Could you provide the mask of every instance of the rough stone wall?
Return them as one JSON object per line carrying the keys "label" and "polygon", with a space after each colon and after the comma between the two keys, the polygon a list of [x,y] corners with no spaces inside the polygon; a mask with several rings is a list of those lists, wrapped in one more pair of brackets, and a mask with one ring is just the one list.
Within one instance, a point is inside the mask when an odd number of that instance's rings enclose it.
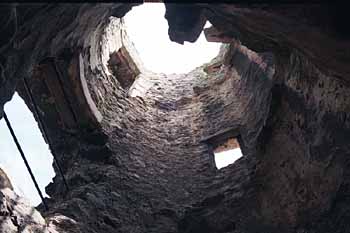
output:
{"label": "rough stone wall", "polygon": [[[11,98],[14,92],[17,81],[24,77],[31,76],[33,71],[33,67],[48,57],[56,57],[73,51],[78,48],[86,48],[90,42],[94,37],[98,37],[98,29],[107,22],[109,16],[121,17],[136,4],[96,4],[92,3],[80,4],[69,4],[65,3],[59,4],[42,4],[2,4],[0,9],[4,12],[1,16],[1,20],[5,22],[1,28],[4,33],[4,38],[1,45],[2,54],[1,71],[1,106]],[[17,69],[20,65],[22,69]],[[1,116],[3,110],[1,107]]]}
{"label": "rough stone wall", "polygon": [[[210,204],[206,198],[187,213],[181,223],[181,232],[225,232],[229,229],[233,232],[346,232],[348,228],[346,210],[347,171],[348,139],[348,127],[347,114],[349,106],[346,100],[348,88],[343,82],[323,74],[298,53],[291,55],[289,67],[290,72],[286,77],[286,85],[277,85],[272,90],[272,104],[267,123],[258,139],[257,152],[241,159],[216,177],[217,181],[208,186],[208,197],[212,196]],[[221,184],[222,190],[215,189],[216,182]],[[327,103],[326,99],[330,97],[331,101]]]}
{"label": "rough stone wall", "polygon": [[45,220],[38,211],[31,206],[28,200],[24,198],[17,195],[13,190],[12,185],[9,179],[4,171],[0,169],[0,230],[3,233],[7,233],[18,232],[23,233],[36,232],[49,233],[68,232],[63,229],[70,229],[69,232],[74,232],[78,233],[79,231],[76,227],[76,222],[73,220],[59,214],[53,216],[45,221]]}
{"label": "rough stone wall", "polygon": [[[304,57],[297,52],[291,54],[288,72],[285,77],[285,85],[276,86],[273,92],[273,96],[280,96],[275,99],[272,119],[273,129],[269,130],[267,140],[261,150],[269,158],[258,170],[259,182],[266,184],[260,194],[263,212],[263,216],[268,216],[278,225],[282,226],[287,223],[292,226],[300,225],[312,232],[346,232],[349,226],[345,215],[335,218],[332,214],[340,214],[341,208],[337,207],[337,199],[341,199],[347,189],[347,172],[349,148],[347,141],[349,140],[349,124],[348,115],[350,106],[348,102],[349,94],[349,86],[335,77],[325,75]],[[321,218],[321,224],[314,229],[308,227],[309,221]],[[288,142],[283,151],[272,145],[284,144]],[[340,221],[340,225],[335,225],[336,221]],[[267,197],[275,197],[268,201]],[[331,209],[331,213],[325,214]],[[328,218],[334,221],[325,220]]]}
{"label": "rough stone wall", "polygon": [[[202,135],[194,130],[207,118],[193,117],[202,110],[190,111],[195,105],[200,103],[185,101],[184,96],[191,100],[194,94],[193,87],[204,78],[203,66],[187,75],[171,75],[155,74],[149,71],[143,74],[139,79],[146,79],[153,84],[141,97],[132,97],[121,87],[113,76],[103,76],[104,66],[97,67],[85,60],[85,76],[88,81],[92,95],[96,100],[99,111],[103,114],[102,132],[109,137],[99,145],[92,139],[88,142],[80,142],[77,149],[68,153],[69,161],[65,164],[75,164],[68,168],[67,174],[68,182],[73,188],[66,198],[53,204],[53,208],[68,215],[74,219],[80,218],[84,232],[96,231],[105,232],[111,231],[128,232],[177,232],[177,220],[181,218],[184,206],[198,199],[206,193],[201,193],[201,189],[215,174],[215,168],[212,161],[212,155],[206,144],[195,138]],[[231,87],[221,83],[223,89],[227,89],[225,93],[229,91]],[[202,101],[206,102],[211,99],[203,95]],[[91,58],[91,54],[83,54],[87,58]],[[210,94],[215,99],[215,91]],[[224,94],[216,97],[224,99]],[[217,107],[225,108],[226,104]],[[51,192],[51,196],[59,195]],[[207,89],[208,94],[213,90]]]}
{"label": "rough stone wall", "polygon": [[[247,156],[236,164],[224,171],[231,177],[235,177],[235,185],[238,189],[224,185],[229,189],[226,193],[209,185],[209,192],[213,197],[210,203],[206,199],[199,203],[183,218],[181,226],[182,232],[348,232],[347,199],[345,193],[347,189],[347,169],[349,113],[348,94],[348,78],[344,61],[350,61],[346,54],[349,50],[346,30],[330,32],[325,24],[317,22],[325,8],[319,5],[308,9],[301,7],[289,8],[281,16],[279,7],[264,7],[260,5],[249,7],[222,5],[208,8],[207,14],[214,26],[220,29],[223,40],[227,41],[227,37],[238,38],[252,49],[259,51],[272,51],[276,57],[276,67],[275,80],[272,90],[272,103],[268,118],[256,144],[250,144],[258,150]],[[328,26],[339,20],[344,12],[339,10],[339,18],[332,14],[325,15]],[[310,9],[315,10],[313,14],[307,16],[302,13]],[[273,17],[281,17],[283,21],[273,21]],[[246,182],[249,173],[251,179]],[[304,27],[303,31],[295,29]],[[337,50],[338,45],[343,49]],[[327,42],[327,46],[320,45]]]}
{"label": "rough stone wall", "polygon": [[[54,144],[51,146],[63,162],[65,174],[71,190],[62,198],[64,188],[56,176],[55,183],[49,186],[47,191],[54,198],[49,201],[50,210],[48,216],[55,212],[62,213],[74,219],[79,219],[78,223],[81,230],[87,232],[178,232],[178,220],[182,218],[184,207],[205,197],[207,192],[206,186],[214,178],[216,169],[213,163],[212,152],[202,139],[226,128],[244,129],[249,118],[244,119],[236,112],[242,103],[248,110],[252,104],[269,97],[269,92],[263,90],[264,85],[270,86],[273,69],[271,72],[271,58],[253,63],[252,68],[243,69],[252,60],[250,56],[261,57],[238,44],[232,44],[231,48],[224,47],[218,57],[208,64],[198,68],[189,74],[173,75],[155,74],[146,70],[139,79],[144,79],[151,84],[140,97],[129,96],[107,69],[108,55],[118,49],[122,42],[116,40],[120,27],[117,21],[111,21],[113,26],[107,25],[108,29],[100,28],[102,41],[108,44],[92,40],[89,49],[79,55],[81,66],[91,94],[102,117],[101,128],[96,128],[93,133],[82,129],[70,135],[62,131],[58,131],[54,119],[49,126]],[[262,93],[257,99],[249,100],[243,93],[235,90],[243,89],[250,79],[262,80],[254,88]],[[221,63],[223,68],[216,72],[206,73],[205,69],[213,64]],[[230,59],[233,54],[237,55],[236,64]],[[269,65],[261,69],[262,61]],[[250,122],[253,126],[256,119],[252,117]],[[113,35],[115,44],[108,40]],[[42,104],[48,98],[43,96]],[[234,119],[234,127],[229,121]],[[224,61],[225,53],[229,57]],[[260,114],[263,118],[267,114]]]}
{"label": "rough stone wall", "polygon": [[[145,69],[128,93],[107,70],[108,55],[120,46],[117,38],[109,44],[111,36],[119,35],[117,27],[108,27],[109,15],[123,15],[131,5],[103,4],[64,5],[37,5],[37,15],[31,11],[21,25],[15,50],[8,49],[0,87],[0,105],[9,100],[21,75],[31,77],[31,87],[36,95],[52,142],[50,146],[61,161],[70,189],[67,193],[59,176],[46,188],[52,198],[48,200],[50,211],[41,211],[48,221],[59,213],[72,219],[74,227],[62,227],[59,232],[115,232],[248,233],[263,232],[328,233],[349,231],[348,201],[349,107],[348,101],[349,85],[348,78],[349,44],[347,30],[335,27],[344,16],[344,11],[334,14],[336,7],[328,11],[324,5],[305,7],[298,5],[284,6],[219,4],[215,5],[201,4],[194,6],[166,4],[170,39],[179,42],[195,40],[204,25],[204,18],[209,19],[218,32],[216,40],[230,42],[212,62],[187,74],[175,75],[155,74]],[[102,116],[100,123],[87,126],[76,120],[68,127],[61,129],[59,118],[74,113],[74,109],[63,114],[58,107],[70,105],[56,96],[52,102],[52,92],[30,71],[47,56],[56,57],[66,62],[65,69],[72,69],[61,79],[68,80],[73,75],[84,76],[92,98]],[[235,163],[218,171],[214,168],[210,148],[202,141],[227,130],[236,130],[244,156]],[[27,31],[44,23],[46,27],[33,33]],[[80,98],[68,84],[69,96]],[[88,119],[85,112],[80,112],[79,119]],[[31,106],[19,85],[18,90]],[[14,70],[21,64],[22,69]],[[63,15],[65,20],[57,20]]]}

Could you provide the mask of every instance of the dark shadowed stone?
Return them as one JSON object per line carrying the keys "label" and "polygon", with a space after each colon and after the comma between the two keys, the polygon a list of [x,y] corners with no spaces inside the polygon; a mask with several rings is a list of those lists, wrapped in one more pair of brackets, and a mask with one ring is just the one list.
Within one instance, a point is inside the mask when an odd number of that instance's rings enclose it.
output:
{"label": "dark shadowed stone", "polygon": [[0,189],[9,188],[12,190],[13,190],[13,187],[10,180],[7,175],[3,170],[3,169],[0,168]]}
{"label": "dark shadowed stone", "polygon": [[99,146],[102,146],[106,144],[108,140],[108,134],[107,136],[104,132],[98,131],[94,131],[96,132],[87,132],[82,135],[83,140],[87,141],[86,142],[86,143]]}
{"label": "dark shadowed stone", "polygon": [[80,153],[82,157],[93,161],[105,161],[112,155],[112,151],[106,146],[92,146],[92,145],[87,148],[82,149]]}
{"label": "dark shadowed stone", "polygon": [[[12,233],[28,226],[28,232],[45,232],[45,227],[54,227],[49,232],[70,233],[80,232],[89,233],[284,233],[350,233],[350,115],[350,75],[350,46],[347,8],[340,5],[330,7],[326,4],[311,4],[304,6],[297,4],[166,4],[166,16],[170,40],[180,43],[197,41],[207,18],[214,28],[206,30],[208,40],[228,43],[212,61],[186,74],[165,75],[143,70],[133,86],[140,98],[130,98],[126,89],[136,79],[131,67],[136,64],[136,56],[112,58],[111,63],[115,78],[108,69],[110,54],[116,54],[122,41],[130,53],[133,49],[130,41],[121,39],[121,20],[109,16],[123,16],[135,4],[115,3],[98,4],[31,4],[18,6],[18,33],[14,44],[10,39],[14,33],[13,5],[0,4],[0,27],[2,34],[0,48],[6,47],[6,53],[1,53],[0,110],[17,89],[28,105],[30,101],[17,81],[27,76],[51,141],[50,148],[56,152],[71,190],[64,194],[62,180],[56,176],[48,189],[51,198],[49,211],[42,210],[47,222],[39,216],[36,222],[30,212],[13,213],[18,198],[10,189],[0,190],[2,215],[0,220]],[[205,140],[224,138],[228,136],[236,136],[245,156],[229,166],[218,171],[213,161],[211,145]],[[55,61],[48,67],[40,70],[41,61]],[[100,116],[96,122],[91,114],[98,111]]]}
{"label": "dark shadowed stone", "polygon": [[187,4],[183,4],[165,3],[166,11],[165,18],[167,19],[169,27],[168,33],[170,40],[174,41],[183,45],[184,41],[195,42],[200,34],[205,24],[206,20],[202,13],[202,9],[197,6],[192,6]]}

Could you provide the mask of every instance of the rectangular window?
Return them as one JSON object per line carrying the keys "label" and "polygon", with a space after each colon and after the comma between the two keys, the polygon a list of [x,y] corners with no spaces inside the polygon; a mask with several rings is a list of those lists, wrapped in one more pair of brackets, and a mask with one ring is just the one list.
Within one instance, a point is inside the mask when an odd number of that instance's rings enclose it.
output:
{"label": "rectangular window", "polygon": [[215,163],[217,168],[220,169],[234,163],[235,161],[241,157],[242,157],[242,153],[240,149],[240,147],[236,138],[230,138],[215,148],[214,149],[214,155]]}
{"label": "rectangular window", "polygon": [[119,50],[111,54],[108,62],[108,66],[109,70],[116,78],[120,84],[124,89],[129,89],[135,80],[136,78],[140,73],[140,71],[136,64],[125,47],[121,47]]}
{"label": "rectangular window", "polygon": [[235,161],[241,157],[242,157],[242,153],[240,147],[240,146],[237,140],[237,132],[233,130],[230,130],[225,132],[217,134],[213,136],[212,136],[208,139],[206,141],[211,148],[213,152],[212,154],[214,158],[216,169],[220,169],[234,163]]}

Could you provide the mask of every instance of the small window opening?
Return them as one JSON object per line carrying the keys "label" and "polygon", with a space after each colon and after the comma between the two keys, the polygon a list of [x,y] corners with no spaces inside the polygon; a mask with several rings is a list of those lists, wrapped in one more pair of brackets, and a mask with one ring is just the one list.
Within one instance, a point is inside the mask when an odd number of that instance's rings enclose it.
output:
{"label": "small window opening", "polygon": [[118,51],[111,54],[109,59],[108,64],[109,71],[113,74],[120,84],[124,89],[129,89],[132,85],[134,82],[136,78],[140,73],[139,69],[128,52],[125,47],[121,47]]}
{"label": "small window opening", "polygon": [[239,143],[237,139],[239,134],[240,133],[233,129],[229,129],[227,130],[221,131],[213,135],[207,137],[202,140],[206,142],[212,152],[212,156],[211,160],[214,165],[215,162],[216,169],[220,169],[234,163],[237,160],[242,156],[242,154]]}
{"label": "small window opening", "polygon": [[220,169],[234,163],[235,161],[241,157],[242,157],[242,153],[238,142],[236,138],[230,138],[224,142],[220,144],[215,148],[214,149],[214,156],[215,164],[218,169]]}
{"label": "small window opening", "polygon": [[[11,101],[6,104],[4,109],[9,119],[21,146],[22,147],[40,188],[40,189],[44,196],[48,196],[45,192],[45,186],[52,182],[52,178],[55,174],[52,165],[53,157],[43,137],[36,121],[33,115],[24,102],[16,92]],[[0,119],[0,166],[8,176],[13,186],[15,192],[20,195],[29,199],[32,205],[37,205],[41,203],[41,200],[37,192],[28,172],[13,140],[4,120],[5,119]]]}

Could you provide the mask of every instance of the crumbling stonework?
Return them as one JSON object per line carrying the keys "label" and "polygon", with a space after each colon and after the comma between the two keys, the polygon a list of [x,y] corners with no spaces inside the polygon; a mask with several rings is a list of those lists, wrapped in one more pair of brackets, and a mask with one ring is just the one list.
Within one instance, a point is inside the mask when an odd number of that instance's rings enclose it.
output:
{"label": "crumbling stonework", "polygon": [[[17,195],[11,188],[7,187],[2,187],[0,190],[0,232],[5,233],[14,233],[12,232],[25,233],[37,232],[48,233],[62,233],[69,232],[80,233],[79,229],[76,226],[76,222],[73,220],[64,216],[57,214],[45,220],[36,209],[31,206],[28,200],[24,198]],[[3,178],[7,174],[2,173],[1,177]],[[2,185],[4,184],[2,181]]]}
{"label": "crumbling stonework", "polygon": [[[4,50],[1,60],[0,106],[10,99],[15,88],[33,110],[20,78],[27,78],[37,103],[51,142],[50,147],[60,161],[69,186],[67,191],[59,175],[47,187],[49,212],[38,206],[45,220],[40,215],[34,220],[25,212],[20,215],[27,220],[21,227],[38,227],[39,232],[47,232],[194,233],[275,233],[343,233],[349,231],[348,166],[350,129],[349,114],[349,32],[338,26],[345,12],[322,5],[301,6],[208,4],[180,5],[166,4],[170,39],[179,43],[196,40],[207,18],[214,27],[205,31],[208,40],[225,42],[216,58],[186,74],[157,74],[144,68],[126,35],[120,18],[134,5],[128,4],[40,4],[24,6],[3,5],[0,9],[13,25],[14,11],[18,16],[14,35],[10,23],[4,26],[5,37],[1,45]],[[210,140],[227,134],[236,137],[244,156],[231,165],[219,170],[215,168]],[[108,67],[110,55],[124,47],[135,63],[113,73]],[[116,75],[133,74],[129,69],[136,65],[140,71],[132,85],[125,89]],[[6,188],[2,205],[15,200],[15,194]],[[11,217],[4,217],[8,232],[17,232]],[[13,33],[16,41],[10,40]]]}
{"label": "crumbling stonework", "polygon": [[8,188],[12,190],[13,190],[13,187],[10,180],[7,175],[4,171],[4,170],[0,168],[0,189]]}

